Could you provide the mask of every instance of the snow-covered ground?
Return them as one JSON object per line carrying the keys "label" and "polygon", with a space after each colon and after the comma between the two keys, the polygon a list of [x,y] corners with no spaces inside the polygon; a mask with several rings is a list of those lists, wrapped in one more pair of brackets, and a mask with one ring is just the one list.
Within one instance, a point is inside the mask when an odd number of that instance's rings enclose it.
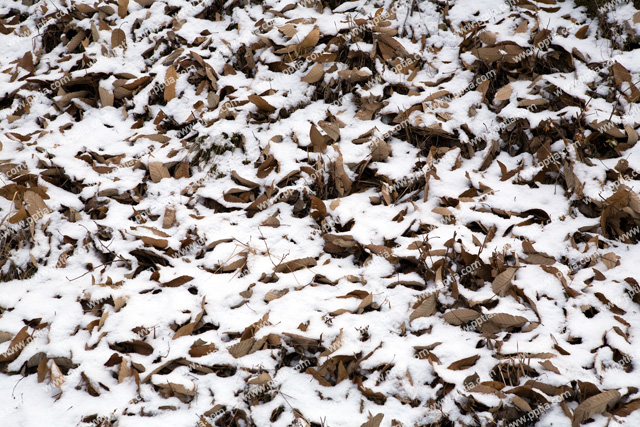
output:
{"label": "snow-covered ground", "polygon": [[571,1],[556,1],[284,0],[55,2],[0,1],[0,426],[489,426],[640,426],[639,335],[640,148],[636,148],[640,123],[640,13],[632,3],[599,3],[595,15]]}

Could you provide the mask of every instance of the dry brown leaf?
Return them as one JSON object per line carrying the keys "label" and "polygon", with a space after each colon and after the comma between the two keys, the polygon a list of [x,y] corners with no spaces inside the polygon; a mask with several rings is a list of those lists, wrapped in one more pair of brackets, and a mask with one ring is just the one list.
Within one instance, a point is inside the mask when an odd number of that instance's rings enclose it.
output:
{"label": "dry brown leaf", "polygon": [[579,29],[575,34],[575,37],[579,39],[584,39],[586,38],[586,34],[589,28],[589,25],[585,25]]}
{"label": "dry brown leaf", "polygon": [[436,297],[436,293],[430,295],[411,313],[410,318],[410,323],[417,318],[422,317],[428,317],[433,315],[436,311],[436,304],[437,300]]}
{"label": "dry brown leaf", "polygon": [[509,314],[503,313],[499,313],[495,314],[491,314],[490,321],[491,322],[502,329],[514,327],[521,327],[525,325],[528,321],[525,317],[519,316],[514,316]]}
{"label": "dry brown leaf", "polygon": [[309,49],[315,47],[318,42],[320,38],[320,32],[317,26],[303,39],[303,41],[299,43],[298,47],[300,51],[304,51]]}
{"label": "dry brown leaf", "polygon": [[389,144],[384,141],[380,139],[375,139],[371,144],[370,148],[371,152],[371,161],[376,162],[380,162],[386,160],[392,152]]}
{"label": "dry brown leaf", "polygon": [[525,18],[518,26],[514,31],[515,34],[524,33],[527,31],[528,27],[528,22]]}
{"label": "dry brown leaf", "polygon": [[167,168],[160,162],[151,162],[149,165],[149,170],[150,176],[153,182],[156,183],[160,182],[164,178],[171,178],[170,174]]}
{"label": "dry brown leaf", "polygon": [[311,124],[310,131],[310,137],[313,149],[313,152],[322,153],[326,150],[327,144],[326,146],[325,138],[320,132],[314,124]]}
{"label": "dry brown leaf", "polygon": [[374,416],[373,417],[369,411],[369,414],[368,421],[362,424],[360,427],[380,427],[381,424],[384,418],[384,414],[380,413]]}
{"label": "dry brown leaf", "polygon": [[294,24],[287,24],[282,26],[278,27],[278,31],[280,32],[287,37],[290,38],[294,37],[297,33],[297,30]]}
{"label": "dry brown leaf", "polygon": [[164,239],[160,239],[154,238],[147,236],[140,236],[140,238],[143,242],[145,245],[154,247],[158,249],[163,249],[167,248],[168,244],[168,240]]}
{"label": "dry brown leaf", "polygon": [[620,263],[619,261],[620,257],[614,253],[613,252],[609,252],[609,253],[604,254],[601,259],[607,268],[607,269],[611,269],[621,264]]}
{"label": "dry brown leaf", "polygon": [[446,217],[454,216],[453,212],[452,212],[447,208],[441,206],[437,206],[431,211],[435,213],[443,216]]}
{"label": "dry brown leaf", "polygon": [[112,29],[111,45],[112,49],[115,49],[121,46],[124,47],[126,46],[126,36],[123,30],[117,28],[113,30]]}
{"label": "dry brown leaf", "polygon": [[176,87],[178,76],[176,69],[171,65],[167,70],[165,75],[164,88],[164,101],[168,102],[175,98],[176,94]]}
{"label": "dry brown leaf", "polygon": [[112,107],[113,105],[114,99],[114,95],[112,94],[107,90],[103,88],[99,88],[99,92],[100,100],[102,104],[103,107]]}
{"label": "dry brown leaf", "polygon": [[182,275],[168,282],[161,284],[165,287],[178,287],[194,279],[192,278],[194,277],[186,275]]}
{"label": "dry brown leaf", "polygon": [[185,336],[191,335],[192,331],[193,332],[196,325],[196,322],[192,322],[185,325],[178,329],[174,335],[172,339],[172,340],[176,340],[178,338]]}
{"label": "dry brown leaf", "polygon": [[120,384],[125,381],[128,377],[132,376],[132,371],[129,365],[125,359],[124,360],[124,357],[119,366],[118,379],[118,384]]}
{"label": "dry brown leaf", "polygon": [[518,268],[512,267],[508,267],[505,271],[499,274],[494,280],[492,284],[492,289],[494,293],[500,296],[504,296],[509,289],[511,288],[513,279]]}
{"label": "dry brown leaf", "polygon": [[250,102],[257,106],[260,111],[263,111],[268,113],[272,113],[276,111],[276,108],[268,103],[265,99],[258,95],[253,94],[248,96],[248,98]]}
{"label": "dry brown leaf", "polygon": [[339,154],[336,160],[332,165],[331,171],[332,170],[336,188],[339,198],[347,195],[351,192],[352,184],[344,169],[343,162],[343,158],[339,148],[336,148]]}
{"label": "dry brown leaf", "polygon": [[480,313],[474,310],[468,309],[456,309],[447,312],[443,315],[443,319],[448,323],[455,326],[459,326],[463,324],[474,320],[480,317],[481,315]]}
{"label": "dry brown leaf", "polygon": [[46,378],[46,376],[49,372],[48,361],[47,357],[42,357],[38,365],[37,371],[38,383],[43,383]]}
{"label": "dry brown leaf", "polygon": [[516,395],[515,395],[513,396],[512,397],[512,402],[513,402],[515,406],[524,411],[528,412],[532,412],[533,410],[530,406],[525,400],[520,397]]}
{"label": "dry brown leaf", "polygon": [[302,81],[310,84],[315,83],[319,81],[323,78],[324,74],[324,69],[322,65],[323,64],[317,64],[300,80]]}
{"label": "dry brown leaf", "polygon": [[27,332],[28,326],[24,326],[13,339],[10,343],[8,349],[1,353],[0,354],[0,362],[6,362],[15,360],[20,354],[24,348],[27,344],[29,343],[25,341],[31,336]]}
{"label": "dry brown leaf", "polygon": [[52,358],[51,362],[50,371],[51,380],[54,386],[60,389],[66,380],[65,376],[62,373],[60,369],[54,360]]}
{"label": "dry brown leaf", "polygon": [[604,412],[610,403],[620,398],[621,394],[616,390],[610,390],[591,397],[582,402],[575,410],[572,421],[572,427],[577,427],[584,421],[590,418],[595,414],[599,414]]}
{"label": "dry brown leaf", "polygon": [[24,200],[26,207],[27,212],[28,212],[30,217],[35,218],[41,218],[45,214],[49,212],[49,209],[41,196],[35,192],[31,191],[26,191],[24,194]]}
{"label": "dry brown leaf", "polygon": [[126,17],[129,3],[129,0],[118,0],[118,14],[120,18],[124,18]]}
{"label": "dry brown leaf", "polygon": [[313,267],[317,265],[317,261],[313,258],[309,257],[299,259],[290,261],[279,265],[274,268],[274,272],[279,273],[287,273],[297,271],[301,269]]}
{"label": "dry brown leaf", "polygon": [[235,358],[238,358],[248,355],[256,341],[253,337],[239,342],[235,344],[228,348],[229,353]]}
{"label": "dry brown leaf", "polygon": [[462,370],[467,369],[475,365],[476,361],[480,359],[480,355],[477,355],[473,356],[456,361],[447,367],[447,369],[452,370]]}
{"label": "dry brown leaf", "polygon": [[189,355],[192,357],[196,358],[198,357],[202,357],[213,352],[217,351],[217,349],[213,343],[210,344],[198,346],[192,346],[189,351]]}
{"label": "dry brown leaf", "polygon": [[561,372],[553,365],[551,361],[547,360],[540,362],[538,362],[541,366],[547,370],[555,373],[559,375],[561,375]]}
{"label": "dry brown leaf", "polygon": [[497,91],[495,95],[495,99],[497,99],[501,101],[504,101],[509,99],[513,91],[513,89],[510,84],[507,84]]}
{"label": "dry brown leaf", "polygon": [[163,229],[168,229],[172,227],[176,224],[176,210],[175,208],[171,206],[167,206],[164,213],[163,220],[163,226],[162,224]]}

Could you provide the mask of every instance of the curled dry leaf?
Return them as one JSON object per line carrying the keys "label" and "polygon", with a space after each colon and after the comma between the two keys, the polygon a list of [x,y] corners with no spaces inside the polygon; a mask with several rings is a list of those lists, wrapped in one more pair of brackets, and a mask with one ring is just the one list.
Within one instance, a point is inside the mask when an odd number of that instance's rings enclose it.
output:
{"label": "curled dry leaf", "polygon": [[480,313],[474,310],[468,309],[456,309],[446,312],[443,316],[444,320],[450,324],[455,326],[459,326],[463,324],[474,320],[480,317],[481,315]]}
{"label": "curled dry leaf", "polygon": [[508,267],[505,271],[499,274],[494,280],[492,284],[492,289],[494,293],[500,296],[504,296],[512,286],[512,281],[515,276],[517,269],[516,267]]}
{"label": "curled dry leaf", "polygon": [[578,427],[584,421],[596,414],[600,414],[604,412],[609,404],[621,397],[621,394],[616,390],[610,390],[591,397],[582,402],[574,411],[572,422],[572,427]]}
{"label": "curled dry leaf", "polygon": [[359,427],[380,427],[382,422],[384,418],[384,414],[380,413],[374,416],[372,416],[369,412],[368,421],[364,423]]}
{"label": "curled dry leaf", "polygon": [[436,311],[436,303],[437,301],[435,292],[426,298],[410,315],[410,323],[417,318],[422,317],[428,317],[433,315]]}
{"label": "curled dry leaf", "polygon": [[123,30],[117,28],[113,30],[112,29],[111,44],[112,49],[115,49],[119,47],[125,47],[126,45],[126,36]]}
{"label": "curled dry leaf", "polygon": [[268,113],[272,113],[276,111],[276,108],[267,102],[265,99],[258,95],[253,94],[248,96],[248,98],[250,102],[257,106],[259,110]]}
{"label": "curled dry leaf", "polygon": [[320,32],[317,26],[303,39],[303,41],[299,43],[298,47],[300,51],[305,51],[312,48],[316,46],[320,38]]}
{"label": "curled dry leaf", "polygon": [[323,78],[324,74],[324,70],[322,64],[317,64],[300,80],[302,81],[310,84],[315,83],[319,81]]}
{"label": "curled dry leaf", "polygon": [[167,206],[164,213],[163,220],[163,226],[162,224],[163,229],[168,229],[172,227],[176,224],[176,212],[175,208],[171,206]]}
{"label": "curled dry leaf", "polygon": [[309,257],[294,260],[278,265],[274,268],[274,272],[279,273],[287,273],[297,271],[302,269],[307,268],[313,267],[317,265],[317,261],[313,258]]}
{"label": "curled dry leaf", "polygon": [[480,358],[479,354],[471,357],[464,358],[454,362],[450,365],[446,369],[453,370],[463,370],[472,367]]}

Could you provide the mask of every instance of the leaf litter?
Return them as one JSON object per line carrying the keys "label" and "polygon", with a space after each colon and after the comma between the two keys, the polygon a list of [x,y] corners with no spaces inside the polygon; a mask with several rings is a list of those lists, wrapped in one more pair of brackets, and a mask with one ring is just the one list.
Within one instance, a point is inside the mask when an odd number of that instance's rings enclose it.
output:
{"label": "leaf litter", "polygon": [[[535,425],[640,424],[636,366],[639,288],[635,265],[640,229],[638,138],[638,13],[630,2],[595,18],[571,3],[518,1],[511,6],[421,1],[381,6],[372,1],[254,2],[171,3],[122,0],[99,4],[74,3],[69,9],[31,1],[3,9],[0,19],[1,42],[12,47],[1,55],[0,110],[0,387],[3,425],[139,425],[147,423],[179,425],[386,426],[507,425],[525,417]],[[549,406],[532,422],[532,410]]]}

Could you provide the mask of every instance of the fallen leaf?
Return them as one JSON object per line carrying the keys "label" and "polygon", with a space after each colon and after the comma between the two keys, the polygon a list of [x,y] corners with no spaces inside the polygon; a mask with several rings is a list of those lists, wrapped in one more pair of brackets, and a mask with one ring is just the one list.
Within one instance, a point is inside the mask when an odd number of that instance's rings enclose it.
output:
{"label": "fallen leaf", "polygon": [[476,355],[467,358],[461,359],[452,363],[452,364],[447,367],[447,369],[452,370],[462,370],[467,369],[475,365],[476,361],[480,359],[480,355]]}
{"label": "fallen leaf", "polygon": [[591,397],[582,402],[574,411],[572,422],[572,427],[578,427],[584,421],[590,418],[595,414],[599,414],[603,413],[609,404],[621,397],[621,394],[616,390],[610,390]]}
{"label": "fallen leaf", "polygon": [[260,111],[263,111],[268,113],[272,113],[276,111],[276,108],[267,102],[265,99],[258,95],[253,94],[248,96],[248,98],[250,102],[257,106]]}
{"label": "fallen leaf", "polygon": [[474,310],[468,309],[456,309],[446,312],[443,316],[444,320],[450,324],[456,326],[472,321],[480,317],[481,315],[480,313]]}
{"label": "fallen leaf", "polygon": [[149,170],[150,176],[153,182],[156,183],[160,182],[164,178],[169,178],[171,177],[167,168],[160,162],[151,162],[149,165]]}
{"label": "fallen leaf", "polygon": [[167,70],[165,75],[164,88],[164,101],[168,102],[175,98],[176,94],[176,87],[178,76],[176,69],[171,65]]}
{"label": "fallen leaf", "polygon": [[492,284],[492,289],[494,293],[500,296],[504,296],[509,289],[511,288],[513,279],[518,268],[512,267],[508,267],[505,271],[499,274],[494,280]]}
{"label": "fallen leaf", "polygon": [[420,317],[428,317],[433,315],[436,311],[436,293],[430,295],[411,313],[410,318],[410,322]]}
{"label": "fallen leaf", "polygon": [[126,36],[123,30],[118,28],[112,30],[111,44],[113,50],[121,46],[124,47],[126,46]]}

